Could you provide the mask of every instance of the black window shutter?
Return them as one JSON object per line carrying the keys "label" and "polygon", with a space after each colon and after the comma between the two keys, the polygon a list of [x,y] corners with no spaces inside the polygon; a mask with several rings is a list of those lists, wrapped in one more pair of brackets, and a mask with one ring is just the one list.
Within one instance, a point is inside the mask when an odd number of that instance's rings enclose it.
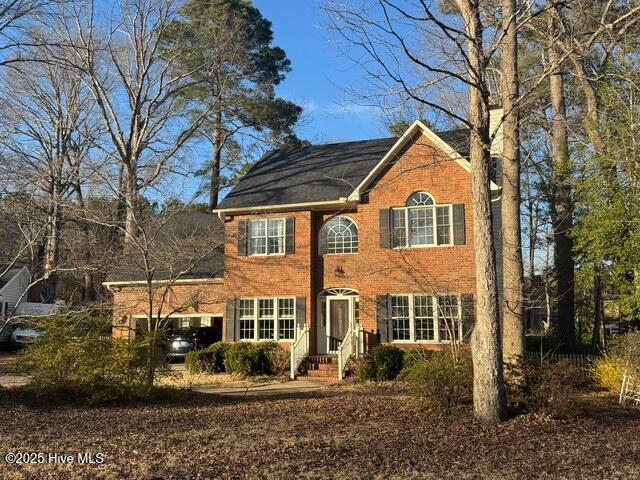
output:
{"label": "black window shutter", "polygon": [[247,256],[247,220],[240,220],[238,223],[237,241],[238,245],[238,256]]}
{"label": "black window shutter", "polygon": [[388,308],[388,295],[377,295],[376,298],[377,327],[381,342],[385,342],[389,341],[388,330],[389,319]]}
{"label": "black window shutter", "polygon": [[306,297],[296,297],[296,325],[298,330],[303,328],[306,323]]}
{"label": "black window shutter", "polygon": [[295,217],[287,217],[285,223],[285,230],[286,234],[285,243],[285,254],[295,254]]}
{"label": "black window shutter", "polygon": [[390,220],[390,209],[381,209],[379,213],[380,223],[380,248],[391,248]]}
{"label": "black window shutter", "polygon": [[232,299],[227,301],[226,307],[225,328],[225,333],[224,337],[225,341],[233,342],[235,339],[236,309],[236,300]]}
{"label": "black window shutter", "polygon": [[453,241],[454,245],[462,245],[466,244],[466,237],[465,214],[465,208],[464,204],[453,204]]}
{"label": "black window shutter", "polygon": [[318,240],[318,254],[321,255],[326,255],[327,253],[327,228],[324,226],[320,228]]}
{"label": "black window shutter", "polygon": [[470,293],[466,294],[461,294],[461,306],[462,324],[463,342],[468,342],[470,341],[475,321],[474,299],[473,294]]}

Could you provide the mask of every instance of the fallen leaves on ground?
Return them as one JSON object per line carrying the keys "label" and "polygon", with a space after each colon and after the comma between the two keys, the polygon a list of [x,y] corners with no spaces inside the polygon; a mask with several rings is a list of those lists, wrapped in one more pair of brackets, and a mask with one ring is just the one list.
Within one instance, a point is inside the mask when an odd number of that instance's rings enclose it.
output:
{"label": "fallen leaves on ground", "polygon": [[171,400],[147,405],[99,407],[44,405],[17,389],[0,392],[0,411],[4,412],[0,428],[1,453],[23,451],[74,453],[80,452],[105,453],[105,462],[100,465],[0,465],[0,477],[10,479],[82,478],[173,479],[254,478],[278,479],[295,478],[458,478],[526,479],[533,478],[640,478],[640,410],[620,407],[612,397],[591,395],[581,418],[557,420],[531,415],[520,416],[499,425],[483,425],[469,416],[438,419],[428,418],[400,386],[363,386],[333,387],[317,392],[274,397],[228,397],[191,392]]}

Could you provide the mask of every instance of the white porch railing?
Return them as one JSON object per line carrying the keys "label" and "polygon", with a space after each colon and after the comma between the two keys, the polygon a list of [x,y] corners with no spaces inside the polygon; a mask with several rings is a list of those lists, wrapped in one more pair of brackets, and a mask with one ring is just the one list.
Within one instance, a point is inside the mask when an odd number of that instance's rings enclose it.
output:
{"label": "white porch railing", "polygon": [[353,356],[358,357],[363,353],[364,347],[364,342],[363,327],[357,323],[354,327],[350,327],[345,337],[337,349],[338,371],[338,377],[339,381],[343,380],[348,360]]}
{"label": "white porch railing", "polygon": [[619,403],[622,404],[627,403],[631,403],[636,405],[640,405],[640,381],[638,381],[632,376],[625,372],[623,379],[622,386],[620,394]]}
{"label": "white porch railing", "polygon": [[296,339],[292,345],[291,350],[290,379],[295,380],[298,370],[304,358],[308,356],[309,352],[310,334],[310,330],[307,324],[303,328],[297,331]]}

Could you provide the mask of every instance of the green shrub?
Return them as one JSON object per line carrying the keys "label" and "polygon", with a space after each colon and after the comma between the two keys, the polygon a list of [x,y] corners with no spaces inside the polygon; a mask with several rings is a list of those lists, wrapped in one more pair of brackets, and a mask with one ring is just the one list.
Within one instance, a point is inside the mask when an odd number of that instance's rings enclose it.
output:
{"label": "green shrub", "polygon": [[19,353],[17,360],[17,367],[19,371],[30,376],[29,388],[37,394],[55,400],[75,399],[94,404],[122,400],[131,400],[145,397],[151,392],[152,386],[147,380],[147,374],[150,357],[148,343],[143,340],[130,341],[126,340],[114,340],[105,335],[111,319],[97,319],[81,315],[60,315],[46,319],[39,327],[45,333],[33,344]]}
{"label": "green shrub", "polygon": [[197,350],[193,350],[187,353],[185,359],[185,365],[188,372],[192,374],[197,374],[205,372],[209,372],[214,361],[214,353],[209,351],[206,349],[201,349]]}
{"label": "green shrub", "polygon": [[225,354],[230,345],[230,344],[223,342],[217,342],[204,349],[191,351],[187,355],[185,359],[185,364],[188,371],[193,374],[204,373],[202,372],[213,373],[225,372],[224,362]]}
{"label": "green shrub", "polygon": [[404,373],[412,368],[414,364],[428,360],[432,357],[434,351],[421,347],[416,347],[418,348],[413,348],[404,352],[403,361],[403,368],[401,376],[404,376]]}
{"label": "green shrub", "polygon": [[231,345],[230,343],[222,342],[216,342],[206,349],[213,354],[213,360],[210,366],[210,371],[214,373],[219,373],[225,371],[224,361],[225,357],[227,351]]}
{"label": "green shrub", "polygon": [[431,354],[428,359],[417,361],[403,372],[403,377],[409,384],[413,393],[419,400],[424,409],[430,414],[440,416],[456,414],[468,409],[472,402],[473,384],[473,369],[470,356],[464,355],[459,362],[455,362],[449,352],[439,351]]}
{"label": "green shrub", "polygon": [[228,348],[225,354],[224,364],[225,370],[229,373],[245,376],[264,374],[268,372],[267,365],[268,361],[266,357],[264,345],[259,346],[249,343],[240,342],[232,345]]}
{"label": "green shrub", "polygon": [[508,397],[511,408],[516,411],[524,411],[532,413],[542,413],[561,418],[572,416],[578,412],[576,397],[577,392],[584,382],[580,378],[574,367],[569,362],[545,362],[541,364],[536,360],[519,359],[505,367],[505,377],[507,381]]}
{"label": "green shrub", "polygon": [[402,369],[403,363],[403,351],[396,347],[390,346],[377,346],[367,352],[362,362],[355,371],[360,380],[370,380],[379,381],[394,380],[399,374]]}

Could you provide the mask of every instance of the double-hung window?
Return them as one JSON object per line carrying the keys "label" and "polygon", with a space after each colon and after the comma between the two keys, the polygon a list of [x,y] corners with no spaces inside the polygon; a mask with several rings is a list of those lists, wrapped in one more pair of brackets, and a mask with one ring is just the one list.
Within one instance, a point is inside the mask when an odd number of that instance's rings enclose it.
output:
{"label": "double-hung window", "polygon": [[255,324],[254,299],[243,299],[239,301],[239,310],[238,314],[239,322],[239,340],[253,340],[255,336]]}
{"label": "double-hung window", "polygon": [[252,220],[248,222],[248,255],[264,255],[285,254],[285,219],[260,219],[258,220]]}
{"label": "double-hung window", "polygon": [[392,209],[393,246],[398,248],[449,245],[453,244],[451,205],[437,205],[432,196],[424,192],[419,192],[412,195],[408,200],[405,207]]}
{"label": "double-hung window", "polygon": [[274,299],[259,299],[258,301],[259,307],[258,314],[258,321],[259,325],[258,332],[258,340],[273,340],[275,333],[275,318]]}
{"label": "double-hung window", "polygon": [[260,298],[240,299],[238,305],[238,331],[240,340],[257,341],[281,340],[285,341],[294,340],[296,319],[295,298],[290,297],[284,298]]}
{"label": "double-hung window", "polygon": [[432,343],[449,342],[454,335],[457,339],[462,338],[462,326],[459,296],[455,295],[400,294],[391,296],[389,301],[390,315],[391,340],[398,342],[428,342]]}

